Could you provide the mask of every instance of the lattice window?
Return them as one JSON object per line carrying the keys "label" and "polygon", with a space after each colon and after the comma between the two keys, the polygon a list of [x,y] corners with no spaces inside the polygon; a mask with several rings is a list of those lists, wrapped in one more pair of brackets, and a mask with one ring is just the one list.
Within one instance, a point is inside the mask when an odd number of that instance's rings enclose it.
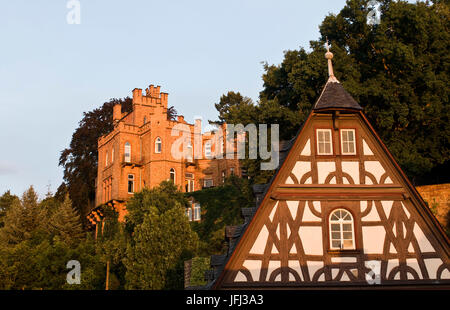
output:
{"label": "lattice window", "polygon": [[124,152],[124,161],[128,163],[131,162],[131,144],[128,142],[125,143]]}
{"label": "lattice window", "polygon": [[317,154],[320,155],[331,155],[333,154],[332,141],[332,133],[331,129],[317,129],[316,133],[317,135]]}
{"label": "lattice window", "polygon": [[344,155],[356,155],[356,147],[355,130],[353,129],[342,129],[341,131],[340,129],[341,139],[341,153]]}
{"label": "lattice window", "polygon": [[355,249],[354,232],[354,227],[353,218],[350,212],[344,209],[337,209],[330,214],[329,224],[330,226],[330,241],[331,249],[340,250]]}
{"label": "lattice window", "polygon": [[162,151],[162,141],[160,137],[157,137],[155,141],[155,153],[161,153]]}

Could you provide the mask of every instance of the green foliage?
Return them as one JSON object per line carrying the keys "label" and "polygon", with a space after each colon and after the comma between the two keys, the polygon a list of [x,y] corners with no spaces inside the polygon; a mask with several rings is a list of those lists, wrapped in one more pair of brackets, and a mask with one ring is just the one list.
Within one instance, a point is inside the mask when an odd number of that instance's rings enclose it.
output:
{"label": "green foliage", "polygon": [[[74,210],[68,197],[62,202],[50,196],[40,202],[34,190],[31,186],[23,195],[21,199],[14,199],[4,216],[5,224],[0,230],[0,289],[98,289],[104,287],[104,265],[97,259],[95,242],[84,235],[79,218]],[[66,265],[69,260],[79,260],[82,269],[80,285],[67,285],[66,280],[67,270]]]}
{"label": "green foliage", "polygon": [[132,110],[132,99],[128,97],[121,99],[112,99],[92,111],[84,113],[83,119],[79,122],[79,126],[73,134],[70,146],[62,151],[60,156],[59,163],[64,169],[64,178],[66,186],[75,207],[79,212],[83,219],[89,210],[89,207],[95,199],[95,179],[97,175],[98,153],[98,138],[103,135],[107,134],[113,130],[113,106],[116,104],[122,104],[122,112],[128,112]]}
{"label": "green foliage", "polygon": [[[449,176],[444,172],[448,169],[450,154],[450,137],[449,77],[450,57],[448,52],[450,39],[448,2],[419,2],[414,4],[401,1],[381,1],[381,24],[374,26],[367,25],[368,0],[348,0],[346,6],[336,15],[328,15],[319,27],[321,35],[320,40],[310,42],[311,52],[303,49],[285,52],[283,63],[277,66],[265,64],[263,78],[264,88],[260,95],[260,101],[249,109],[243,96],[230,96],[230,91],[216,107],[220,113],[219,118],[229,123],[252,122],[280,124],[280,139],[291,139],[309,113],[313,104],[318,98],[327,80],[327,70],[324,44],[326,36],[330,40],[334,57],[334,72],[345,88],[360,104],[376,130],[407,174],[415,183],[440,182],[448,181]],[[254,168],[259,165],[243,162],[254,183],[267,181],[271,175]]]}
{"label": "green foliage", "polygon": [[20,200],[15,199],[7,211],[4,217],[4,226],[0,230],[0,243],[4,246],[11,246],[19,244],[23,241],[35,238],[40,238],[40,236],[46,232],[47,228],[46,210],[39,206],[38,197],[33,187],[30,187],[23,195]]}
{"label": "green foliage", "polygon": [[84,233],[82,227],[79,214],[77,212],[72,206],[72,203],[67,193],[64,200],[56,211],[50,218],[49,224],[51,232],[61,240],[67,244],[72,245],[76,244],[84,237]]}
{"label": "green foliage", "polygon": [[197,234],[192,231],[185,213],[185,208],[188,204],[187,199],[177,189],[172,182],[165,181],[159,186],[152,189],[144,189],[141,193],[136,193],[127,205],[128,214],[126,218],[127,222],[127,229],[131,229],[132,240],[128,245],[124,262],[126,269],[126,289],[183,289],[183,262],[191,257],[197,248],[198,242]]}
{"label": "green foliage", "polygon": [[208,284],[205,280],[205,271],[210,269],[210,257],[193,257],[192,260],[191,272],[190,281],[190,286],[202,286]]}
{"label": "green foliage", "polygon": [[252,192],[249,181],[235,176],[226,179],[226,181],[224,185],[186,194],[186,195],[194,198],[202,207],[201,221],[191,223],[192,227],[198,234],[200,241],[200,245],[197,255],[204,256],[223,253],[225,245],[224,236],[224,228],[228,225],[237,225],[242,222],[241,207],[254,207],[254,201]]}
{"label": "green foliage", "polygon": [[4,221],[3,219],[6,214],[6,212],[10,209],[13,204],[18,202],[19,198],[15,195],[11,195],[10,191],[8,190],[1,196],[0,197],[0,228],[4,226]]}

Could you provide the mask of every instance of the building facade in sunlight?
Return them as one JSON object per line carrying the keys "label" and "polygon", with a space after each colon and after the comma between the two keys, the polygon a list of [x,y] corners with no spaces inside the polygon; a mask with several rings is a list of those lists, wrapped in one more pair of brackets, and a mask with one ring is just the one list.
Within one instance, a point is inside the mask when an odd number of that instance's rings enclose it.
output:
{"label": "building facade in sunlight", "polygon": [[[226,177],[234,174],[240,176],[242,172],[236,155],[231,159],[225,159],[224,149],[226,124],[219,125],[218,130],[201,133],[201,120],[196,119],[195,124],[190,124],[185,121],[183,116],[177,116],[176,120],[168,116],[168,94],[160,91],[160,86],[155,87],[151,84],[143,95],[142,89],[134,89],[132,101],[133,107],[132,112],[122,114],[120,105],[114,105],[113,116],[114,130],[98,139],[98,168],[96,184],[96,207],[87,217],[94,226],[102,217],[101,206],[106,205],[114,206],[119,215],[121,222],[126,213],[125,202],[136,192],[159,185],[163,180],[170,180],[184,192],[190,192],[222,184]],[[198,207],[194,202],[191,210],[186,211],[192,221],[197,219]],[[180,152],[173,151],[173,144],[183,139],[184,144],[177,148]]]}

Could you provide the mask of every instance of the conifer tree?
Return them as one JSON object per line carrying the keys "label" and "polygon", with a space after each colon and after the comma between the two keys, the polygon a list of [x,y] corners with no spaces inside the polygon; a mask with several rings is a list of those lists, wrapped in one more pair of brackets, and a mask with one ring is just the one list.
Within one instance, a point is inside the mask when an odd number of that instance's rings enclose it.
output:
{"label": "conifer tree", "polygon": [[72,202],[70,199],[68,194],[66,194],[64,201],[60,204],[56,211],[52,216],[49,222],[49,228],[53,235],[58,236],[60,240],[68,244],[72,245],[77,243],[83,238],[84,234],[81,223],[79,214],[72,206]]}
{"label": "conifer tree", "polygon": [[11,206],[4,217],[4,227],[0,229],[0,242],[4,245],[14,245],[31,238],[46,230],[46,213],[44,209],[39,206],[38,196],[32,185],[30,188],[25,192],[20,200],[14,200]]}

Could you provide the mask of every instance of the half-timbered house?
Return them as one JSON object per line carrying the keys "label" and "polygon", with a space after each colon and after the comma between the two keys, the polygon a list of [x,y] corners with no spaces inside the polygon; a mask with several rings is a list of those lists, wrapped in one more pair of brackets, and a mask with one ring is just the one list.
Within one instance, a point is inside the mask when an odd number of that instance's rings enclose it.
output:
{"label": "half-timbered house", "polygon": [[285,156],[270,183],[264,188],[256,188],[261,194],[254,210],[242,210],[247,221],[239,227],[228,227],[226,234],[229,240],[230,249],[226,255],[213,257],[211,263],[215,269],[211,274],[209,287],[217,289],[341,287],[380,287],[401,286],[450,287],[449,240],[423,200],[403,172],[366,118],[361,107],[346,91],[334,75],[331,60],[333,56],[329,51],[325,54],[328,61],[329,79],[303,126],[287,148]]}

